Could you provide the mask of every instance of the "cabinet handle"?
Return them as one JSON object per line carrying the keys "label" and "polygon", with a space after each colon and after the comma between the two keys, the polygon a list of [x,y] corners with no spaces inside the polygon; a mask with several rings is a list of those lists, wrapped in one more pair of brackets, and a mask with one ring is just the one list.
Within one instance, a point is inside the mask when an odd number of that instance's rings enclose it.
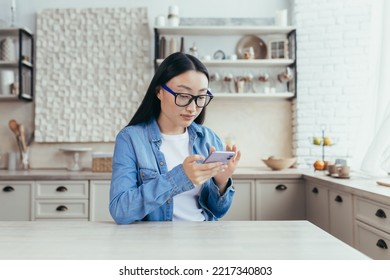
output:
{"label": "cabinet handle", "polygon": [[5,192],[11,192],[16,190],[11,186],[8,185],[4,187],[3,190]]}
{"label": "cabinet handle", "polygon": [[62,205],[58,206],[56,209],[56,211],[63,212],[68,210],[68,208],[66,206]]}
{"label": "cabinet handle", "polygon": [[388,247],[386,243],[383,239],[379,239],[376,244],[376,246],[382,249],[388,249]]}
{"label": "cabinet handle", "polygon": [[341,196],[337,195],[335,199],[336,202],[338,202],[342,203],[343,201],[343,200]]}
{"label": "cabinet handle", "polygon": [[69,190],[64,186],[60,186],[58,187],[57,187],[56,191],[59,192],[65,192]]}
{"label": "cabinet handle", "polygon": [[315,187],[312,189],[312,193],[318,194],[319,192],[317,188]]}
{"label": "cabinet handle", "polygon": [[386,218],[387,217],[385,212],[381,209],[378,209],[375,214],[377,217],[382,218]]}
{"label": "cabinet handle", "polygon": [[286,188],[288,187],[282,184],[278,185],[275,187],[276,190],[281,191],[288,189]]}

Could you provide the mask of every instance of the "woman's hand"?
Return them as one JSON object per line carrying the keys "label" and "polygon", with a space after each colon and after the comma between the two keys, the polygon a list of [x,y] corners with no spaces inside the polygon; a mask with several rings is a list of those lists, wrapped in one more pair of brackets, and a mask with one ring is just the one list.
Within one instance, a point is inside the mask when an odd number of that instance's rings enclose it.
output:
{"label": "woman's hand", "polygon": [[[226,151],[235,151],[235,156],[229,161],[227,165],[221,162],[217,162],[201,164],[197,161],[203,161],[204,157],[200,155],[193,155],[189,156],[184,160],[183,164],[183,168],[187,176],[191,181],[194,185],[200,185],[211,178],[214,177],[215,182],[220,189],[220,191],[222,194],[225,190],[227,182],[234,172],[241,157],[241,153],[235,145],[231,146],[226,145]],[[214,152],[216,148],[212,147],[210,149],[210,153]]]}
{"label": "woman's hand", "polygon": [[[235,170],[241,157],[241,153],[235,144],[232,146],[226,145],[226,151],[231,151],[235,152],[235,156],[233,158],[229,160],[227,165],[224,165],[227,167],[223,171],[219,172],[214,176],[214,180],[215,182],[218,186],[220,190],[220,192],[222,195],[225,191],[228,180],[231,177]],[[215,147],[211,147],[210,152],[211,152],[215,151]]]}
{"label": "woman's hand", "polygon": [[202,184],[219,173],[225,170],[227,166],[220,162],[217,162],[205,164],[199,164],[198,161],[202,161],[206,158],[200,155],[191,155],[186,158],[183,163],[183,168],[187,176],[193,184],[198,185]]}

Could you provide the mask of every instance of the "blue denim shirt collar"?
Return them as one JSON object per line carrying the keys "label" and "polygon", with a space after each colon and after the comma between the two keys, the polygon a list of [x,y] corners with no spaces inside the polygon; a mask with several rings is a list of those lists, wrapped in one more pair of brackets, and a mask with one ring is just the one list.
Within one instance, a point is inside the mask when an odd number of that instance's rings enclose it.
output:
{"label": "blue denim shirt collar", "polygon": [[[162,134],[161,134],[159,126],[156,119],[152,118],[146,125],[148,131],[148,135],[151,142],[153,142],[159,149],[162,143]],[[194,122],[188,127],[187,128],[189,133],[190,139],[190,143],[192,144],[196,138],[197,137],[204,137],[204,134],[200,126]]]}

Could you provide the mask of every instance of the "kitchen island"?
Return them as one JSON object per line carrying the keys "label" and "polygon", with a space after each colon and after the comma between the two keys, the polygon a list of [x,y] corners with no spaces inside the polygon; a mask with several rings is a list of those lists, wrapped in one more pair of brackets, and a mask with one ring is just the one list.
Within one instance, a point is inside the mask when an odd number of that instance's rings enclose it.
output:
{"label": "kitchen island", "polygon": [[112,222],[52,221],[36,221],[30,222],[0,222],[0,259],[5,260],[151,260],[164,260],[180,259],[189,260],[309,260],[365,260],[370,258],[307,221],[249,221],[189,222],[143,222],[126,225],[118,225]]}

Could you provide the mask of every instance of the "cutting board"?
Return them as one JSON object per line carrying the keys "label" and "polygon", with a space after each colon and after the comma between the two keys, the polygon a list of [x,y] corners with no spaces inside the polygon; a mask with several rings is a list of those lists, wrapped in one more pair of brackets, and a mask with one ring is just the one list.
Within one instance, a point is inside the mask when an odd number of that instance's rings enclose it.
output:
{"label": "cutting board", "polygon": [[390,178],[389,180],[385,179],[383,180],[381,180],[377,181],[377,184],[383,186],[390,187]]}

